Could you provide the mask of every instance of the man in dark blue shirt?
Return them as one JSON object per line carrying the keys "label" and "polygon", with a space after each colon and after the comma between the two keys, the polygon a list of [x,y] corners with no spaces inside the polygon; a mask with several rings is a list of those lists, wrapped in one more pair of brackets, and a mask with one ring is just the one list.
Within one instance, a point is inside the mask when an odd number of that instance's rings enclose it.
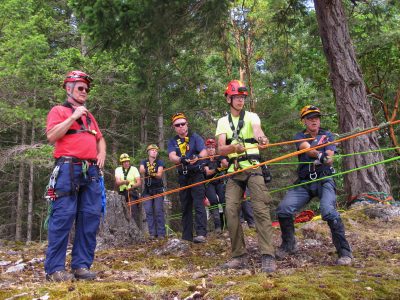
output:
{"label": "man in dark blue shirt", "polygon": [[[172,125],[177,135],[169,140],[168,145],[169,160],[175,164],[179,165],[177,169],[179,177],[179,183],[181,188],[204,180],[203,167],[202,163],[197,159],[208,156],[202,137],[195,133],[190,132],[188,126],[188,121],[186,117],[183,113],[177,113],[171,119]],[[182,224],[183,228],[182,239],[198,243],[202,243],[206,242],[207,228],[207,219],[204,205],[205,189],[204,184],[183,190],[179,192],[182,214]],[[193,206],[195,213],[195,228],[197,236],[193,238],[193,219],[192,212]]]}
{"label": "man in dark blue shirt", "polygon": [[[337,265],[350,265],[352,261],[352,252],[349,244],[346,239],[344,226],[336,207],[336,187],[333,178],[326,178],[326,179],[290,189],[287,193],[277,209],[277,213],[280,225],[282,236],[282,243],[276,252],[277,258],[283,258],[290,254],[296,253],[296,242],[294,234],[294,223],[293,219],[294,215],[314,197],[320,198],[320,207],[322,219],[328,223],[331,231],[333,243],[337,251],[339,257],[337,261]],[[321,148],[309,151],[298,156],[299,161],[304,163],[299,165],[298,172],[298,179],[295,183],[302,183],[325,177],[331,175],[334,171],[332,166],[333,162],[333,157],[336,151],[336,146],[332,144]],[[334,138],[331,132],[320,128],[320,120],[321,114],[320,109],[311,105],[307,105],[301,110],[300,115],[302,121],[306,128],[305,130],[296,134],[295,139],[314,138],[313,142],[305,141],[296,143],[297,150],[301,150],[306,149],[334,141]]]}

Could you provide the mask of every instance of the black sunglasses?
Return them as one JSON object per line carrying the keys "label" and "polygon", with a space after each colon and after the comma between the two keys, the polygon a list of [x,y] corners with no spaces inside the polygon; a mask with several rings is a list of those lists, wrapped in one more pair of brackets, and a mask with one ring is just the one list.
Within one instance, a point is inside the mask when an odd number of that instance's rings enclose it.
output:
{"label": "black sunglasses", "polygon": [[188,123],[184,122],[185,123],[178,123],[173,125],[178,128],[178,127],[182,127],[186,125]]}
{"label": "black sunglasses", "polygon": [[85,90],[87,94],[88,93],[90,92],[90,89],[88,88],[82,87],[84,86],[80,86],[76,88],[79,89],[77,90],[81,92]]}

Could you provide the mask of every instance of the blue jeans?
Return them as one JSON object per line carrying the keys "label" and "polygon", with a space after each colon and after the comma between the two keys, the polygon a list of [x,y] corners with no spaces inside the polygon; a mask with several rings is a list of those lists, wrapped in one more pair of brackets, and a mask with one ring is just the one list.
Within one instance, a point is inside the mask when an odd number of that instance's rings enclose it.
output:
{"label": "blue jeans", "polygon": [[336,188],[334,180],[331,178],[327,178],[327,179],[291,189],[287,192],[284,198],[279,205],[277,209],[277,214],[279,218],[292,217],[302,209],[313,197],[318,197],[320,200],[320,208],[322,219],[326,221],[336,219],[340,216],[336,209]]}
{"label": "blue jeans", "polygon": [[98,167],[92,164],[88,169],[86,177],[82,174],[82,165],[67,163],[61,164],[55,187],[57,194],[62,195],[52,202],[52,212],[49,220],[48,235],[48,246],[45,263],[45,270],[47,274],[51,274],[57,271],[65,270],[66,253],[70,231],[75,220],[75,237],[72,252],[71,269],[86,268],[90,268],[93,262],[96,245],[96,233],[100,223],[102,203]]}
{"label": "blue jeans", "polygon": [[[148,225],[149,233],[152,236],[165,237],[166,232],[165,229],[164,203],[164,197],[162,196],[150,200],[144,201],[143,204],[146,213],[146,217]],[[145,190],[142,197],[152,196],[163,192],[162,188],[158,189],[153,189]]]}

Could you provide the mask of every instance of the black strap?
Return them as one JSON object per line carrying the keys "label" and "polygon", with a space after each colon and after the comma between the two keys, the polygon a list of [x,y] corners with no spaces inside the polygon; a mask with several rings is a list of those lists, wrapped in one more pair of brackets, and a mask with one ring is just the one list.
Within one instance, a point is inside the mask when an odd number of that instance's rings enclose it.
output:
{"label": "black strap", "polygon": [[126,171],[125,173],[125,169],[122,167],[123,174],[124,176],[124,180],[127,180],[127,176],[131,168],[131,166],[129,166],[129,167]]}
{"label": "black strap", "polygon": [[234,125],[231,113],[228,114],[228,119],[230,127],[232,131],[232,138],[228,139],[227,139],[226,143],[230,145],[232,141],[236,139],[237,140],[239,139],[239,135],[241,130],[244,126],[244,120],[245,112],[243,109],[240,113],[239,118],[238,125],[236,129]]}
{"label": "black strap", "polygon": [[260,162],[261,160],[261,159],[260,155],[256,154],[251,154],[247,155],[243,155],[238,157],[233,157],[229,159],[229,165],[231,165],[236,159],[237,161],[238,162],[250,160],[256,160]]}
{"label": "black strap", "polygon": [[[73,129],[69,129],[66,133],[67,135],[70,134],[85,133],[83,132],[94,133],[90,130],[90,126],[92,121],[89,115],[88,116],[87,114],[86,119],[88,127],[87,129],[83,122],[82,117],[76,120],[76,121],[80,126],[81,127],[79,130]],[[62,106],[72,109],[72,114],[75,110],[71,104],[67,101],[62,104]]]}

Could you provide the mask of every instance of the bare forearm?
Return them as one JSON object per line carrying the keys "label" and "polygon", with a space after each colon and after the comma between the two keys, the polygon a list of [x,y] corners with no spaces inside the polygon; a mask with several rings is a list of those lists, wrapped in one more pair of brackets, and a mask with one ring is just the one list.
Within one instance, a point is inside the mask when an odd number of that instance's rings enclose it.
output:
{"label": "bare forearm", "polygon": [[75,121],[72,117],[68,117],[67,119],[60,123],[56,125],[51,129],[47,132],[47,138],[50,143],[55,143],[56,141],[64,136],[71,126]]}

